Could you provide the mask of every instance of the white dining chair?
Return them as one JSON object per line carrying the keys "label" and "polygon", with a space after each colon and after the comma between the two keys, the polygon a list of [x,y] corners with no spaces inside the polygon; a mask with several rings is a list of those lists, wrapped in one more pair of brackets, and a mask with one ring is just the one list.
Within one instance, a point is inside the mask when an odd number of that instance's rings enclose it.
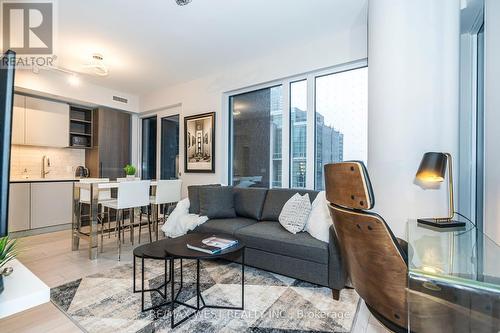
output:
{"label": "white dining chair", "polygon": [[[146,207],[149,211],[150,198],[149,191],[150,191],[151,181],[147,180],[141,180],[139,181],[123,181],[118,184],[117,198],[103,203],[105,207],[116,210],[117,214],[116,218],[118,227],[118,260],[121,260],[121,251],[122,237],[124,239],[124,231],[125,227],[124,214],[124,210]],[[133,230],[134,226],[130,220],[129,226],[132,244],[134,237]]]}
{"label": "white dining chair", "polygon": [[170,209],[171,205],[176,203],[181,200],[181,196],[182,180],[161,180],[157,181],[157,183],[155,195],[150,197],[150,201],[152,206],[152,210],[155,212],[156,219],[153,221],[154,225],[154,230],[156,234],[156,240],[158,240],[160,217],[159,219],[160,211],[160,207],[164,206],[163,207],[163,220],[165,223],[168,210]]}
{"label": "white dining chair", "polygon": [[[98,208],[100,212],[97,217],[98,217],[98,222],[101,226],[101,240],[104,230],[104,217],[106,213],[104,206],[102,204],[107,201],[112,200],[111,193],[111,189],[99,191],[98,196]],[[82,206],[87,204],[90,208],[91,201],[90,190],[84,188],[80,188],[80,194],[79,211],[80,219],[79,224],[81,227],[82,217],[90,217],[91,213],[82,215]],[[79,182],[83,184],[107,183],[110,181],[109,178],[82,178]],[[108,221],[108,232],[109,234],[110,227],[109,218]]]}
{"label": "white dining chair", "polygon": [[121,177],[123,178],[117,178],[116,181],[119,182],[134,181],[138,181],[142,179],[139,177],[130,178],[126,177]]}

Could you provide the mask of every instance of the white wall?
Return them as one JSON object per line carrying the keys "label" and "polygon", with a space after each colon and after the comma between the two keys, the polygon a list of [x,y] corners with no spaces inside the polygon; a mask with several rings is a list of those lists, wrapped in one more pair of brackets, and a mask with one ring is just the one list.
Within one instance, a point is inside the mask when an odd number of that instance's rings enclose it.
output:
{"label": "white wall", "polygon": [[223,96],[225,92],[242,88],[310,71],[365,58],[367,53],[366,17],[362,17],[359,25],[338,33],[312,40],[306,45],[302,44],[271,53],[264,58],[256,59],[250,63],[243,63],[231,65],[224,71],[186,83],[159,89],[141,97],[141,111],[146,112],[153,110],[165,109],[172,105],[181,104],[181,115],[185,116],[214,111],[216,112],[216,174],[184,174],[184,137],[183,120],[181,116],[180,135],[180,169],[184,183],[184,196],[186,192],[186,187],[191,184],[195,184],[219,182],[227,182],[228,169],[227,152],[228,143],[227,136],[228,121],[227,114],[223,112],[227,100]]}
{"label": "white wall", "polygon": [[[485,201],[484,229],[486,234],[498,244],[500,244],[500,174],[499,170],[500,162],[500,95],[499,91],[500,85],[500,40],[499,36],[500,28],[500,1],[496,0],[486,0],[485,5],[485,111],[485,193],[484,197]],[[498,273],[498,258],[495,260],[489,260]],[[498,246],[495,253],[498,254]]]}
{"label": "white wall", "polygon": [[[68,81],[68,74],[41,70],[38,75],[29,70],[19,70],[16,72],[15,85],[16,89],[21,91],[33,93],[76,103],[96,105],[133,112],[139,112],[139,100],[138,96],[117,91],[93,84],[87,82],[83,76],[78,86],[71,86]],[[128,99],[128,104],[113,101],[114,95]]]}
{"label": "white wall", "polygon": [[403,1],[375,0],[369,2],[369,50],[369,134],[368,165],[376,199],[375,210],[383,216],[397,236],[406,237],[406,223],[409,218],[447,216],[447,204],[446,185],[439,190],[423,190],[412,182],[424,151],[447,151],[456,157],[458,152],[459,52],[459,31],[460,2],[455,0],[409,0]]}

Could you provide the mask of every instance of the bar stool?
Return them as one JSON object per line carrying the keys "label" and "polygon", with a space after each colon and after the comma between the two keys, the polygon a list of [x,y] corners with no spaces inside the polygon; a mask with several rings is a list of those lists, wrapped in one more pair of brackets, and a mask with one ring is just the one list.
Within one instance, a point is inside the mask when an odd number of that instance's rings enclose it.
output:
{"label": "bar stool", "polygon": [[[111,189],[99,191],[98,198],[98,204],[100,207],[100,212],[98,216],[98,221],[101,225],[101,245],[103,240],[104,224],[104,217],[106,213],[102,203],[106,201],[112,200],[111,193]],[[90,207],[91,202],[90,191],[81,187],[80,192],[80,200],[79,205],[80,219],[79,223],[81,224],[82,217],[89,217],[90,214],[81,215],[83,205],[87,205]],[[109,183],[109,178],[83,178],[85,179],[80,179],[79,183],[86,184],[105,183]],[[108,234],[110,229],[110,223],[108,218]],[[101,247],[102,250],[102,244]]]}
{"label": "bar stool", "polygon": [[156,240],[158,240],[159,228],[159,207],[163,206],[163,221],[166,222],[167,209],[169,209],[171,205],[176,203],[181,200],[181,194],[182,180],[175,179],[177,180],[160,180],[157,182],[156,191],[155,195],[150,197],[151,206],[152,206],[154,228],[156,233]]}
{"label": "bar stool", "polygon": [[117,178],[116,181],[118,182],[131,181],[135,181],[142,180],[140,179],[142,178],[138,177],[131,178],[125,177],[121,178]]}
{"label": "bar stool", "polygon": [[168,210],[171,206],[181,200],[181,194],[182,180],[159,180],[157,183],[155,195],[150,197],[150,200],[152,208],[153,221],[153,225],[156,235],[156,240],[158,240],[159,234],[159,224],[160,220],[159,215],[160,215],[159,208],[163,205],[163,220],[165,223]]}
{"label": "bar stool", "polygon": [[[122,259],[121,258],[122,230],[124,239],[124,217],[123,210],[128,209],[132,209],[146,207],[149,211],[149,193],[151,181],[147,180],[143,181],[124,181],[119,183],[118,186],[117,199],[103,202],[103,206],[117,211],[117,217],[116,217],[118,228],[118,260]],[[133,224],[131,219],[129,225],[130,229],[130,233],[132,244],[134,239],[133,230]],[[109,213],[108,218],[109,220]]]}

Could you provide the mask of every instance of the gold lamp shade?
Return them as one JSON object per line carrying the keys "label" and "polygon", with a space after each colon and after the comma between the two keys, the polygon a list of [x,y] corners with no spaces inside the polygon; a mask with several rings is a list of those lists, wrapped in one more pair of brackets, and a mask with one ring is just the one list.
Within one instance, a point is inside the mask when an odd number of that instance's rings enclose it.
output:
{"label": "gold lamp shade", "polygon": [[445,178],[448,157],[445,153],[435,152],[428,152],[424,154],[417,172],[416,174],[416,178],[424,182],[443,182]]}

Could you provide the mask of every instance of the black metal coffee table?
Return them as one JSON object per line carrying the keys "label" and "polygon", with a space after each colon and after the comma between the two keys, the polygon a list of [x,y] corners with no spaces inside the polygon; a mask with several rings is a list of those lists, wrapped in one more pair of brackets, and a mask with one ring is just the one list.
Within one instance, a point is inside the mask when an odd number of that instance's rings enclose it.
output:
{"label": "black metal coffee table", "polygon": [[[187,248],[187,244],[199,242],[204,239],[213,236],[224,238],[234,239],[232,235],[216,234],[191,233],[174,239],[169,239],[162,244],[166,253],[170,260],[170,275],[169,280],[171,284],[171,291],[172,299],[170,303],[171,317],[171,328],[174,328],[187,320],[205,308],[210,308],[236,310],[244,310],[244,281],[245,259],[245,245],[239,240],[238,244],[230,248],[215,254],[209,254]],[[208,260],[231,257],[238,255],[241,260],[242,273],[241,282],[241,307],[234,307],[215,305],[210,305],[206,304],[200,290],[200,260]],[[196,276],[196,306],[191,305],[180,301],[178,299],[183,287],[182,259],[187,259],[196,260],[196,267],[197,271]],[[176,323],[174,316],[174,305],[176,304],[196,310]],[[181,260],[180,288],[175,296],[174,285],[175,283],[174,264],[176,258]],[[200,300],[202,304],[200,307]]]}
{"label": "black metal coffee table", "polygon": [[[157,292],[165,301],[167,297],[167,286],[170,281],[170,277],[167,281],[167,262],[169,258],[165,250],[165,245],[169,240],[163,240],[146,244],[136,247],[133,251],[133,292],[136,293],[141,292],[141,309],[143,312],[155,309],[170,304],[170,301],[166,302],[146,308],[144,308],[144,296],[146,292]],[[164,283],[156,288],[145,289],[145,283],[144,276],[145,266],[144,259],[163,260],[165,268],[164,275]],[[136,258],[141,258],[141,290],[136,289]]]}

